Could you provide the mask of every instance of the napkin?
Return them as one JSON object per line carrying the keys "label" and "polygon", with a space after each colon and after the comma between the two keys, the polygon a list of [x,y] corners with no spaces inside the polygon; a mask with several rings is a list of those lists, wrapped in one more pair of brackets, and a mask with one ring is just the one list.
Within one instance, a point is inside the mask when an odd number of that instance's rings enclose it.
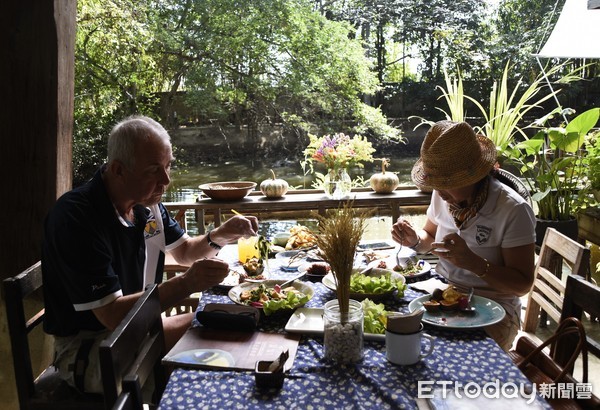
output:
{"label": "napkin", "polygon": [[418,290],[424,291],[430,294],[437,288],[444,290],[449,285],[436,278],[432,278],[427,280],[410,284],[409,283],[409,287]]}
{"label": "napkin", "polygon": [[421,320],[425,309],[419,309],[407,314],[396,313],[388,314],[387,318],[387,322],[386,329],[391,332],[395,333],[404,334],[409,334],[414,333],[419,331],[421,324]]}

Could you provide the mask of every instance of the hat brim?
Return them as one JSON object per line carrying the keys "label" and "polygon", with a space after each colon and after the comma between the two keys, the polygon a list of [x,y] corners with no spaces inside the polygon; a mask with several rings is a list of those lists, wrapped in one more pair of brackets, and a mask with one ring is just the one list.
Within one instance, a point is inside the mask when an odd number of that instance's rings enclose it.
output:
{"label": "hat brim", "polygon": [[[439,190],[460,188],[474,184],[484,178],[494,167],[497,161],[497,153],[495,145],[491,140],[486,137],[478,134],[477,136],[481,151],[481,155],[478,161],[467,169],[462,170],[453,174],[439,175],[430,175],[425,172],[422,158],[419,158],[413,167],[411,174],[412,181],[418,187],[424,189]],[[452,161],[452,157],[447,160]]]}

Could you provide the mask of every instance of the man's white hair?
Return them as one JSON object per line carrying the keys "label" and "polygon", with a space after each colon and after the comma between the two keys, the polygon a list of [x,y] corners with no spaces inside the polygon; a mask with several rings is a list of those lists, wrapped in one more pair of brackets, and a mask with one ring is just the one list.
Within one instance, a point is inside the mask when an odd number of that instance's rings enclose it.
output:
{"label": "man's white hair", "polygon": [[117,160],[123,163],[128,169],[132,169],[135,165],[135,149],[138,144],[142,144],[154,137],[158,137],[170,143],[170,136],[163,126],[156,121],[146,116],[132,116],[125,119],[114,126],[109,135],[108,142],[108,163]]}

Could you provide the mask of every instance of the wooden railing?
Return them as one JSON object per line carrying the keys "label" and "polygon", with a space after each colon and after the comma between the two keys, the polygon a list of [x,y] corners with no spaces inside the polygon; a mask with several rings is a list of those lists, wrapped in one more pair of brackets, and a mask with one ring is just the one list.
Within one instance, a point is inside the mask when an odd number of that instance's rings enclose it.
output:
{"label": "wooden railing", "polygon": [[[230,202],[216,201],[209,198],[202,198],[194,202],[170,202],[164,204],[168,210],[174,212],[174,218],[180,222],[183,228],[187,230],[185,214],[188,210],[196,213],[199,234],[204,234],[207,220],[212,220],[215,226],[220,226],[223,217],[227,214],[232,214],[232,208],[239,212],[259,216],[267,214],[271,216],[296,214],[303,212],[317,212],[324,216],[327,209],[338,208],[345,200],[335,200],[327,198],[322,190],[290,190],[283,198],[273,199],[267,198],[259,191],[254,191],[242,200]],[[370,208],[376,210],[378,215],[391,215],[394,221],[401,215],[401,208],[408,207],[423,207],[429,205],[431,194],[423,192],[413,187],[402,187],[389,194],[378,194],[367,188],[352,189],[351,198],[354,208]]]}

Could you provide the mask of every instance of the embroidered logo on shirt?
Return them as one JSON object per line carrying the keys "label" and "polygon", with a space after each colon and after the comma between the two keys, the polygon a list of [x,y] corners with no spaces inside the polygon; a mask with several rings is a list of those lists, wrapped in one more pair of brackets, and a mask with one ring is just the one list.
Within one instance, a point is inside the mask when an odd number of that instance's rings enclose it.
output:
{"label": "embroidered logo on shirt", "polygon": [[106,284],[102,284],[98,285],[94,284],[93,286],[92,284],[92,292],[100,290],[106,286]]}
{"label": "embroidered logo on shirt", "polygon": [[479,245],[481,245],[485,243],[489,240],[492,230],[492,228],[480,225],[477,225],[477,227],[476,240]]}
{"label": "embroidered logo on shirt", "polygon": [[159,234],[160,234],[160,230],[158,229],[158,225],[156,221],[155,217],[153,213],[150,213],[144,230],[144,236],[145,240],[147,240]]}

